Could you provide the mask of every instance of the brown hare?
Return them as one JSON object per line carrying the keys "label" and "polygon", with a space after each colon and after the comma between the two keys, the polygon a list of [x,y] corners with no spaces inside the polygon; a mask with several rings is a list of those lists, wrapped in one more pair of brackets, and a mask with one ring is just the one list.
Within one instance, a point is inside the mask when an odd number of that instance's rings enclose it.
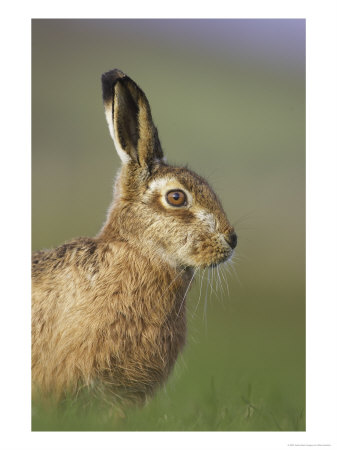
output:
{"label": "brown hare", "polygon": [[81,387],[98,388],[112,401],[143,403],[167,378],[185,342],[186,326],[185,300],[195,269],[199,267],[215,266],[231,257],[237,238],[217,197],[205,180],[188,169],[167,165],[146,96],[136,83],[119,70],[113,70],[102,75],[103,98],[106,117],[115,146],[122,163],[115,184],[113,201],[104,225],[96,237],[75,239],[55,249],[39,251],[33,254],[32,285],[32,374],[33,392],[60,399],[67,393],[76,393]]}

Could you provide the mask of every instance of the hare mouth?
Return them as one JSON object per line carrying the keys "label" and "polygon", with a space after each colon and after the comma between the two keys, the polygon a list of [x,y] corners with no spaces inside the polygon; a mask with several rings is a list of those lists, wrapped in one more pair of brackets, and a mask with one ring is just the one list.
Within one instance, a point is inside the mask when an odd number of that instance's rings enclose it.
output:
{"label": "hare mouth", "polygon": [[232,249],[227,248],[223,250],[223,251],[213,255],[208,261],[204,261],[200,266],[206,268],[213,268],[230,260],[234,252]]}
{"label": "hare mouth", "polygon": [[229,255],[215,262],[213,262],[207,267],[211,268],[214,268],[230,260],[232,255],[233,254]]}
{"label": "hare mouth", "polygon": [[209,264],[209,267],[212,268],[213,268],[225,262],[230,260],[233,254],[233,250],[232,250],[224,252],[216,261],[215,261]]}

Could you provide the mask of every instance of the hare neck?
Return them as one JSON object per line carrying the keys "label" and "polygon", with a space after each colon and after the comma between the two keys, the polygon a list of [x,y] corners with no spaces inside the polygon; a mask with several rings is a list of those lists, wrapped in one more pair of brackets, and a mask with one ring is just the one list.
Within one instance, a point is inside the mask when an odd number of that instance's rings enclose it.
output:
{"label": "hare neck", "polygon": [[122,294],[114,296],[114,308],[120,312],[123,317],[128,317],[132,320],[139,318],[151,327],[155,325],[159,328],[172,322],[173,328],[185,318],[185,307],[187,295],[193,279],[193,268],[173,268],[154,257],[141,254],[138,249],[124,242],[115,242],[108,245],[110,249],[106,251],[106,267],[112,267],[112,272],[107,269],[100,283],[108,285],[111,279],[114,280],[114,291]]}
{"label": "hare neck", "polygon": [[154,262],[154,266],[162,265],[164,269],[171,270],[182,272],[186,269],[189,273],[193,274],[193,269],[182,264],[178,261],[161,245],[153,234],[148,231],[144,220],[138,220],[134,216],[133,212],[126,201],[124,205],[119,199],[116,203],[112,203],[108,213],[107,219],[102,228],[96,237],[101,240],[108,243],[119,242],[124,242],[129,246],[136,250],[142,256]]}

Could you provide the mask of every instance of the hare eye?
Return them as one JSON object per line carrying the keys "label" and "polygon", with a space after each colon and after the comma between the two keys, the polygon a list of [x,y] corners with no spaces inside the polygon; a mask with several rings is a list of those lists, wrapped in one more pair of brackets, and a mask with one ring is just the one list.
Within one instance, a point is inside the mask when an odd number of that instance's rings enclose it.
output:
{"label": "hare eye", "polygon": [[170,205],[179,207],[181,206],[185,206],[187,198],[185,193],[183,191],[179,190],[172,190],[168,192],[167,191],[166,198],[167,201]]}

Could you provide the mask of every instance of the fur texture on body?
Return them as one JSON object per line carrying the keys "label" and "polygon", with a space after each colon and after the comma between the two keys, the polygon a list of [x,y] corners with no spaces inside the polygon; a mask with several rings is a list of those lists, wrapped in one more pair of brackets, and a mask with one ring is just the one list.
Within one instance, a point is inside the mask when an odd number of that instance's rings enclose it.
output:
{"label": "fur texture on body", "polygon": [[32,369],[33,391],[61,398],[64,393],[77,392],[82,386],[95,387],[107,393],[112,401],[141,402],[166,380],[185,342],[186,326],[185,300],[195,268],[219,264],[230,257],[236,244],[236,236],[216,196],[205,180],[188,169],[169,166],[164,162],[162,150],[146,96],[134,82],[118,69],[102,75],[104,107],[110,131],[123,165],[116,180],[114,198],[106,222],[97,237],[76,239],[55,249],[33,253],[32,338]]}

